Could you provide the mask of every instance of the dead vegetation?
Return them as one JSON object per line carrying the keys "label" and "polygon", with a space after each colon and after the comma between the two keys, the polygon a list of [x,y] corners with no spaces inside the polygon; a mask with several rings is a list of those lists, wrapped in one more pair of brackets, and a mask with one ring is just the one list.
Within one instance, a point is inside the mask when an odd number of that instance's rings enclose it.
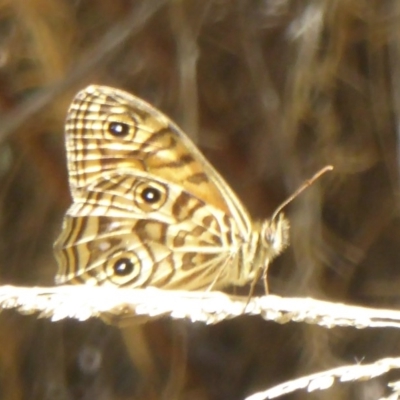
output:
{"label": "dead vegetation", "polygon": [[[91,83],[120,87],[148,100],[173,118],[195,141],[235,190],[254,217],[266,217],[306,178],[324,165],[333,164],[336,170],[322,179],[287,208],[291,224],[291,246],[270,268],[270,291],[285,297],[306,297],[374,307],[398,308],[400,228],[398,217],[398,123],[400,112],[400,51],[399,4],[393,0],[357,0],[173,1],[1,0],[0,5],[0,189],[0,273],[2,285],[52,286],[56,268],[51,246],[60,226],[63,213],[69,203],[63,144],[63,122],[68,104],[75,92]],[[35,316],[22,316],[10,310],[0,314],[0,397],[7,400],[34,399],[157,399],[236,400],[289,379],[348,364],[369,363],[381,358],[398,356],[398,329],[379,328],[360,330],[343,327],[330,330],[304,324],[279,325],[256,317],[245,316],[211,326],[161,320],[120,330],[95,319],[86,322],[37,320]],[[315,394],[301,391],[284,399],[378,399],[388,394],[386,383],[399,378],[391,375],[381,380],[341,384]]]}

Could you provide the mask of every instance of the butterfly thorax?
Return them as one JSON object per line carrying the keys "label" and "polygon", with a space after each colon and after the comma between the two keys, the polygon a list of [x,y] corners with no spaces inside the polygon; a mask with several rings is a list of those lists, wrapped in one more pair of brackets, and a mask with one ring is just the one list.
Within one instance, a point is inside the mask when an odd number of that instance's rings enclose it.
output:
{"label": "butterfly thorax", "polygon": [[239,271],[239,278],[237,284],[242,285],[252,280],[256,275],[258,270],[267,268],[270,262],[284,250],[289,244],[289,223],[282,213],[274,219],[269,219],[262,221],[254,221],[253,228],[249,240],[242,245],[238,271]]}

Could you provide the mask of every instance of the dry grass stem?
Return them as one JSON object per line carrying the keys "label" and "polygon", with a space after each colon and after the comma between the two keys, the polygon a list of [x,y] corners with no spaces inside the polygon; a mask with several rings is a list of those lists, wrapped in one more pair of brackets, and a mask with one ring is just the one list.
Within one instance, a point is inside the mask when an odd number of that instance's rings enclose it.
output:
{"label": "dry grass stem", "polygon": [[24,314],[39,313],[39,317],[48,318],[55,321],[67,318],[73,318],[82,321],[92,317],[103,317],[118,320],[137,317],[154,317],[168,316],[174,319],[187,319],[193,322],[199,321],[208,324],[214,324],[224,320],[244,315],[259,315],[264,319],[282,324],[292,321],[318,325],[328,328],[339,326],[351,326],[356,328],[379,327],[387,327],[400,328],[400,311],[362,307],[324,301],[308,298],[285,298],[273,295],[251,298],[247,306],[247,296],[234,296],[218,292],[201,292],[162,290],[153,288],[139,289],[130,289],[83,286],[39,287],[27,287],[5,286],[0,287],[0,304],[3,309],[14,308]]}
{"label": "dry grass stem", "polygon": [[[400,358],[384,358],[370,364],[362,365],[349,365],[306,376],[293,380],[285,382],[265,391],[259,392],[247,397],[246,400],[260,400],[273,399],[300,389],[304,389],[310,392],[329,389],[335,382],[350,382],[368,380],[382,375],[393,369],[400,369]],[[398,394],[393,393],[393,397],[386,398],[390,400],[398,399]],[[379,400],[386,400],[382,398]]]}

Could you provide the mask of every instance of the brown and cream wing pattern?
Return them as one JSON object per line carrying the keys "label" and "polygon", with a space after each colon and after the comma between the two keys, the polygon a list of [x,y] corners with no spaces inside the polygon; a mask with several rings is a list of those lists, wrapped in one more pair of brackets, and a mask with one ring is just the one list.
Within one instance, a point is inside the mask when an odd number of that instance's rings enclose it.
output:
{"label": "brown and cream wing pattern", "polygon": [[238,268],[236,257],[239,247],[250,235],[251,223],[246,211],[228,186],[183,132],[165,116],[147,103],[120,90],[99,86],[90,86],[78,94],[72,103],[66,120],[66,143],[70,185],[73,202],[65,217],[63,230],[55,245],[55,253],[59,264],[58,283],[70,282],[123,285],[134,287],[152,286],[181,289],[204,289],[214,282],[215,288],[231,282],[238,272],[231,269]]}
{"label": "brown and cream wing pattern", "polygon": [[168,117],[141,99],[118,89],[92,85],[77,94],[69,109],[66,122],[66,142],[70,185],[73,197],[79,196],[79,191],[86,188],[90,182],[106,176],[109,171],[142,172],[156,176],[169,182],[178,184],[207,204],[214,207],[235,220],[241,232],[250,232],[251,224],[246,211],[231,189],[190,140]]}

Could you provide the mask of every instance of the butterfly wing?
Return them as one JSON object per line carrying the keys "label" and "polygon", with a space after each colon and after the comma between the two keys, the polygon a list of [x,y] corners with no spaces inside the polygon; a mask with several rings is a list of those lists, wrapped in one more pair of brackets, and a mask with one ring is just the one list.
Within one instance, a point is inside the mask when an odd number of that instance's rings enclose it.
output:
{"label": "butterfly wing", "polygon": [[155,286],[165,288],[190,289],[203,289],[214,283],[216,287],[231,283],[241,284],[238,256],[242,243],[248,241],[251,231],[251,222],[246,211],[230,188],[185,134],[166,116],[142,100],[120,90],[101,86],[90,86],[77,94],[70,107],[66,123],[66,143],[70,186],[73,202],[65,217],[63,230],[55,245],[55,253],[59,266],[57,282],[91,282],[95,284],[127,285],[132,287]]}

